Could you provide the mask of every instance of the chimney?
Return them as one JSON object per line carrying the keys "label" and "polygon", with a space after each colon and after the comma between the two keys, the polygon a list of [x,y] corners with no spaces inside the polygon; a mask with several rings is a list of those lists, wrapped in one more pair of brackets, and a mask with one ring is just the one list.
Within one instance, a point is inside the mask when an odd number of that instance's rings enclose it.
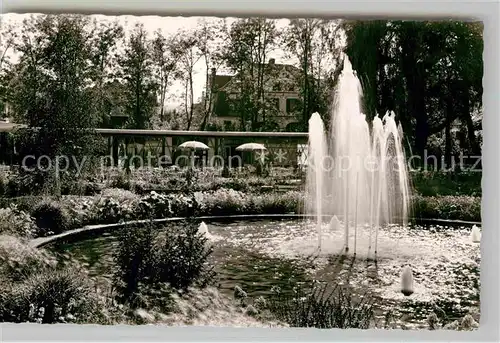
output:
{"label": "chimney", "polygon": [[269,65],[274,65],[275,63],[275,59],[274,58],[270,58],[269,61]]}

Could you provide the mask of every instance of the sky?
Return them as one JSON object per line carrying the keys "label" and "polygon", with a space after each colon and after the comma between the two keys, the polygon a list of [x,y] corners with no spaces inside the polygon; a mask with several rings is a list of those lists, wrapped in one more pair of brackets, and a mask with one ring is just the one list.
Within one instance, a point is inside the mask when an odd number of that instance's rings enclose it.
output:
{"label": "sky", "polygon": [[[200,18],[204,18],[207,20],[214,20],[214,17],[183,17],[179,16],[175,17],[145,16],[115,16],[94,15],[90,16],[100,21],[117,21],[124,27],[125,31],[131,30],[136,23],[142,23],[145,29],[152,37],[154,32],[159,29],[166,35],[173,34],[180,29],[185,30],[194,30]],[[195,103],[201,97],[204,90],[206,78],[206,68],[202,59],[195,65],[194,80],[194,93]],[[166,107],[172,108],[178,106],[181,100],[182,85],[179,80],[170,87]],[[33,14],[21,14],[7,13],[0,16],[2,23],[9,24],[13,24],[20,29],[23,20],[30,17]],[[284,51],[278,48],[267,57],[276,59],[276,63],[294,63],[292,59],[286,57]],[[285,28],[289,24],[289,19],[281,19],[276,22],[277,29]],[[11,50],[10,54],[12,63],[19,57],[14,55]],[[237,19],[235,18],[228,18],[228,24]]]}

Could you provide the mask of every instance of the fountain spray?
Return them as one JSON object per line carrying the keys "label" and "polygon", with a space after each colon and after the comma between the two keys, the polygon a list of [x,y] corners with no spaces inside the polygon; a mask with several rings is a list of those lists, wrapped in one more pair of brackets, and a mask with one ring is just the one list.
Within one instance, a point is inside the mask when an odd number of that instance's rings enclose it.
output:
{"label": "fountain spray", "polygon": [[309,120],[309,141],[308,152],[307,187],[307,196],[308,200],[306,209],[308,213],[313,213],[316,218],[316,223],[318,235],[318,248],[321,252],[322,238],[322,228],[323,206],[325,195],[325,183],[323,163],[324,159],[327,155],[327,149],[326,136],[323,121],[318,113],[314,113]]}
{"label": "fountain spray", "polygon": [[[369,224],[370,236],[369,250],[372,243],[372,232],[375,227],[375,254],[377,253],[379,229],[383,224],[394,223],[400,220],[406,225],[410,198],[407,166],[402,145],[402,127],[397,125],[392,112],[388,112],[382,119],[377,116],[373,119],[371,131],[365,115],[361,111],[361,100],[362,92],[361,85],[346,56],[335,94],[331,117],[330,134],[326,135],[321,117],[316,113],[312,114],[309,124],[309,163],[318,165],[317,161],[322,161],[329,152],[334,161],[338,162],[347,158],[349,162],[348,169],[336,162],[334,169],[327,173],[321,168],[308,168],[307,175],[308,213],[317,217],[318,236],[321,236],[321,219],[326,205],[335,215],[343,214],[344,222],[345,251],[349,251],[349,231],[350,219],[353,219],[355,234],[354,248],[356,253],[358,225]],[[373,159],[377,168],[369,171],[366,167],[366,158]],[[324,193],[327,186],[334,197],[334,201],[329,203]],[[321,245],[321,237],[318,244]]]}

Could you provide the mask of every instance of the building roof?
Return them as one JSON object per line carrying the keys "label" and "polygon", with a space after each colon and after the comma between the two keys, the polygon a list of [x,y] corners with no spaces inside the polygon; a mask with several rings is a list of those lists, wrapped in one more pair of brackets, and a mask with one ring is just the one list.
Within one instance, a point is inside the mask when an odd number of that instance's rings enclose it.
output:
{"label": "building roof", "polygon": [[[293,65],[287,64],[275,63],[273,58],[271,58],[268,63],[263,64],[268,70],[265,72],[269,75],[271,74],[277,73],[282,70],[284,70],[291,74],[298,74],[301,70]],[[237,75],[216,75],[214,79],[214,85],[216,90],[220,90],[230,83],[230,81]]]}
{"label": "building roof", "polygon": [[215,89],[219,89],[226,85],[234,76],[230,75],[216,75],[214,79],[214,87]]}

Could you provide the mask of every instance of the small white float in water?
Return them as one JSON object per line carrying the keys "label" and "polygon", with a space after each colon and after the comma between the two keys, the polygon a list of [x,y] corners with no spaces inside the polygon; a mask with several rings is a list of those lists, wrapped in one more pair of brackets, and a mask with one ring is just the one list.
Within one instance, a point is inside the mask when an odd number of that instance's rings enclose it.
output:
{"label": "small white float in water", "polygon": [[481,233],[479,229],[476,225],[473,225],[471,232],[471,239],[473,243],[480,243],[481,239]]}
{"label": "small white float in water", "polygon": [[329,228],[333,231],[338,231],[340,228],[340,222],[336,215],[334,215],[331,220],[329,224]]}
{"label": "small white float in water", "polygon": [[414,293],[413,277],[411,268],[409,266],[405,266],[403,270],[401,276],[401,292],[402,292],[404,296],[409,296]]}
{"label": "small white float in water", "polygon": [[198,233],[205,235],[206,238],[209,238],[210,236],[210,232],[209,234],[208,228],[205,222],[201,222],[201,223],[198,228]]}

